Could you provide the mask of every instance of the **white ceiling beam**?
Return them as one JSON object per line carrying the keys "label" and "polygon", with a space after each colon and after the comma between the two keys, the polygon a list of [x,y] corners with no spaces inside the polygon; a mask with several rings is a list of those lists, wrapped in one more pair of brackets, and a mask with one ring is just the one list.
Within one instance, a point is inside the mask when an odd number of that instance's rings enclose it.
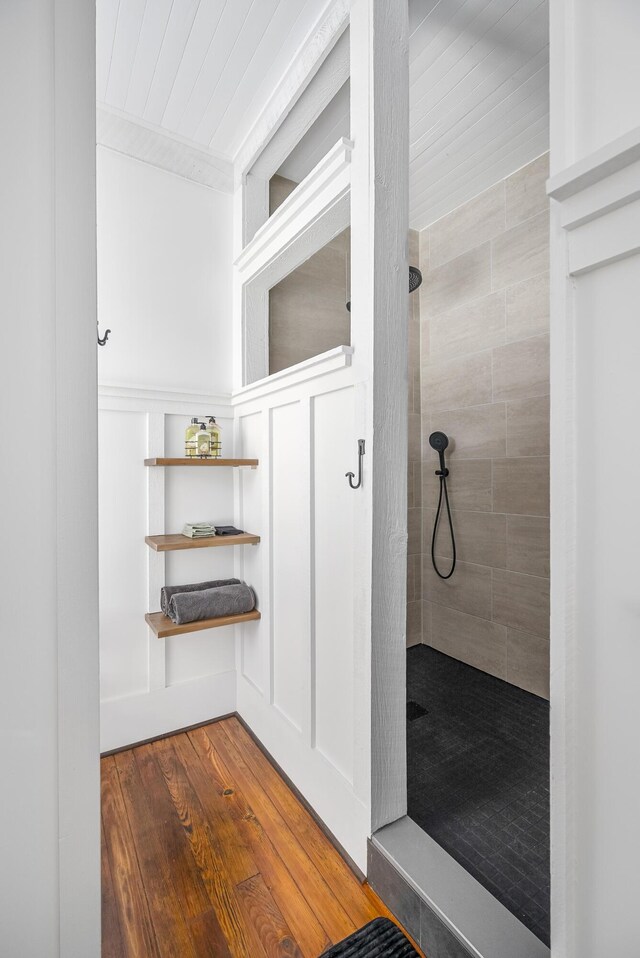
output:
{"label": "white ceiling beam", "polygon": [[98,144],[151,165],[221,192],[230,193],[233,188],[233,166],[228,158],[218,155],[183,138],[112,108],[101,105],[97,108],[96,133]]}
{"label": "white ceiling beam", "polygon": [[[234,163],[236,183],[251,170],[322,66],[348,27],[350,10],[350,0],[330,0],[324,12],[286,71],[264,108],[259,120],[246,136],[235,157]],[[348,47],[347,43],[347,71],[344,77],[344,62],[341,58],[334,81],[335,87],[329,85],[324,105],[331,99],[348,77]],[[323,107],[321,105],[297,135],[296,143],[315,119]],[[273,173],[279,167],[288,150],[273,168]]]}

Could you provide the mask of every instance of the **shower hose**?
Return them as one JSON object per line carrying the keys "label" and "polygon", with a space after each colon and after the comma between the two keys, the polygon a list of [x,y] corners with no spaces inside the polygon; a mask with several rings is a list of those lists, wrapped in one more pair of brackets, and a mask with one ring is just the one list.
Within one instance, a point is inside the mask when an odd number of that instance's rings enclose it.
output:
{"label": "shower hose", "polygon": [[[448,494],[446,475],[441,472],[439,475],[440,484],[439,491],[439,497],[436,515],[434,522],[431,547],[431,553],[432,563],[435,571],[440,578],[445,580],[450,578],[453,574],[456,564],[456,545]],[[442,511],[443,498],[445,502],[452,546],[452,561],[450,569],[446,574],[440,571],[437,564],[435,552],[437,533]]]}

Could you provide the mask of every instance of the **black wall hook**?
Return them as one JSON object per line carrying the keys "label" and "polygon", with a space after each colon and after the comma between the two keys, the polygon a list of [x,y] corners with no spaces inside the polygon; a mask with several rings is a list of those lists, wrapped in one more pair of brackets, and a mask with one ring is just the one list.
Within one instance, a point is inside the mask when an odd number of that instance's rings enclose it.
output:
{"label": "black wall hook", "polygon": [[100,338],[99,325],[97,331],[97,341],[100,346],[104,346],[107,342],[109,336],[111,332],[110,328],[106,330],[104,337]]}
{"label": "black wall hook", "polygon": [[358,455],[359,459],[358,464],[358,481],[355,485],[353,481],[355,474],[352,472],[347,472],[345,475],[348,479],[350,487],[355,490],[361,486],[362,482],[362,462],[365,452],[365,439],[358,439]]}

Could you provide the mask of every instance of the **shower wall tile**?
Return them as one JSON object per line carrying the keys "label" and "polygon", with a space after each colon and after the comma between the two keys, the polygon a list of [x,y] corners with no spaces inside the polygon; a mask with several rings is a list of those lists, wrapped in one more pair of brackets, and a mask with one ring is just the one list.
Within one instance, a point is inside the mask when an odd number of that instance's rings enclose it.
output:
{"label": "shower wall tile", "polygon": [[420,233],[418,230],[410,229],[408,237],[408,250],[410,265],[417,265],[420,257]]}
{"label": "shower wall tile", "polygon": [[549,269],[549,213],[544,212],[510,229],[492,241],[492,289],[499,289],[512,285]]}
{"label": "shower wall tile", "polygon": [[506,403],[507,417],[507,457],[545,456],[549,455],[549,441],[550,405],[548,396],[515,401]]}
{"label": "shower wall tile", "polygon": [[407,557],[407,601],[414,601],[422,598],[421,592],[422,566],[422,554],[416,554]]}
{"label": "shower wall tile", "polygon": [[435,268],[484,243],[502,233],[505,228],[505,182],[500,182],[442,218],[430,227],[430,268]]}
{"label": "shower wall tile", "polygon": [[491,245],[487,243],[429,271],[424,276],[420,306],[421,310],[426,309],[430,315],[453,309],[464,303],[484,296],[491,292]]}
{"label": "shower wall tile", "polygon": [[453,409],[489,403],[492,397],[492,357],[489,349],[471,355],[443,362],[432,362],[422,368],[423,394],[425,398],[425,404],[432,414],[444,409]]}
{"label": "shower wall tile", "polygon": [[430,644],[432,632],[432,612],[433,604],[423,600],[422,605],[422,632],[423,630],[422,640],[423,644]]}
{"label": "shower wall tile", "polygon": [[[429,433],[433,429],[443,430],[452,439],[448,452],[451,460],[501,457],[506,454],[506,415],[504,403],[494,403],[433,413],[429,426]],[[423,420],[423,431],[426,426]]]}
{"label": "shower wall tile", "polygon": [[549,639],[515,630],[507,629],[507,681],[536,695],[549,699]]}
{"label": "shower wall tile", "polygon": [[550,572],[549,553],[549,519],[545,517],[509,515],[507,519],[507,569],[516,572],[545,577],[549,577]]}
{"label": "shower wall tile", "polygon": [[[461,561],[500,568],[507,568],[507,521],[505,515],[483,512],[461,512],[453,511],[452,515],[456,542],[457,557]],[[436,541],[436,554],[449,561],[452,555],[451,538],[445,516],[442,517],[438,527],[438,533]],[[430,549],[433,525],[437,509],[425,509],[423,515],[425,530],[424,552],[428,553]]]}
{"label": "shower wall tile", "polygon": [[276,372],[337,346],[350,343],[350,313],[346,310],[347,260],[349,231],[345,231],[316,253],[269,291],[269,373]]}
{"label": "shower wall tile", "polygon": [[408,451],[409,461],[420,461],[422,453],[421,418],[419,413],[410,412],[408,416]]}
{"label": "shower wall tile", "polygon": [[422,606],[423,604],[421,600],[407,601],[406,645],[408,647],[422,643]]}
{"label": "shower wall tile", "polygon": [[505,179],[506,203],[506,225],[507,229],[548,210],[549,202],[546,190],[546,182],[549,176],[549,154],[546,153]]}
{"label": "shower wall tile", "polygon": [[431,638],[428,644],[442,652],[465,662],[474,667],[503,679],[507,678],[507,630],[503,625],[440,605],[431,604]]}
{"label": "shower wall tile", "polygon": [[[420,505],[421,489],[421,464],[416,462],[409,461],[407,472],[407,505],[408,509],[414,508]],[[416,480],[416,469],[418,469],[418,477]]]}
{"label": "shower wall tile", "polygon": [[503,344],[506,340],[505,291],[498,291],[483,298],[438,315],[422,317],[422,333],[428,332],[429,350],[424,349],[426,345],[423,341],[423,361],[435,361],[455,358]]}
{"label": "shower wall tile", "polygon": [[550,294],[549,279],[549,273],[545,272],[508,288],[506,292],[506,338],[509,342],[523,339],[549,331]]}
{"label": "shower wall tile", "polygon": [[407,509],[408,519],[407,523],[408,541],[407,552],[409,556],[422,553],[422,509],[417,507]]}
{"label": "shower wall tile", "polygon": [[494,569],[493,574],[493,620],[518,631],[527,632],[545,638],[549,638],[549,579]]}
{"label": "shower wall tile", "polygon": [[549,517],[549,457],[532,457],[526,458],[496,459],[493,464],[493,511],[507,514]]}
{"label": "shower wall tile", "polygon": [[523,399],[549,395],[549,335],[542,335],[502,346],[493,350],[493,402]]}
{"label": "shower wall tile", "polygon": [[[412,508],[422,508],[422,642],[538,694],[548,695],[549,485],[548,433],[549,419],[549,244],[548,201],[544,190],[549,158],[543,156],[419,234],[419,265],[426,279],[414,303],[420,310],[420,363],[419,408],[422,430],[422,471],[409,477]],[[432,525],[439,494],[438,459],[427,443],[432,430],[442,430],[451,437],[449,491],[460,561],[452,579],[443,581],[433,572],[430,553]],[[444,565],[451,556],[451,547],[443,524],[436,548]],[[418,413],[415,379],[411,413]],[[417,567],[411,571],[411,589],[416,590]],[[411,343],[416,343],[415,327],[410,326]],[[415,548],[416,531],[410,533],[411,548]],[[486,359],[491,358],[490,378]]]}
{"label": "shower wall tile", "polygon": [[[493,505],[492,482],[492,463],[490,459],[471,459],[457,461],[455,470],[451,474],[448,480],[449,497],[452,509],[477,512],[491,512]],[[434,473],[439,465],[436,453],[429,446],[428,450],[432,455],[432,460],[425,461],[422,472],[422,485],[423,503],[436,505],[439,491],[439,479]]]}
{"label": "shower wall tile", "polygon": [[437,604],[486,619],[491,619],[492,597],[492,569],[488,566],[459,562],[456,567],[455,575],[450,579],[444,580],[438,577],[434,570],[430,559],[423,563],[423,597]]}

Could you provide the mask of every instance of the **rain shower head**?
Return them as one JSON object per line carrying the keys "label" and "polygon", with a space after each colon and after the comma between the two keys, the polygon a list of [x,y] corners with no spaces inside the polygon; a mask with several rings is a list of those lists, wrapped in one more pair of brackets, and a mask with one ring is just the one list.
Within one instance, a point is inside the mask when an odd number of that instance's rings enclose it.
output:
{"label": "rain shower head", "polygon": [[[411,266],[409,268],[409,293],[412,293],[420,287],[423,279],[421,271],[417,267]],[[351,312],[351,302],[349,301],[346,305],[347,310]]]}
{"label": "rain shower head", "polygon": [[411,266],[409,268],[409,292],[412,293],[419,288],[422,283],[423,278],[420,270],[417,267]]}

